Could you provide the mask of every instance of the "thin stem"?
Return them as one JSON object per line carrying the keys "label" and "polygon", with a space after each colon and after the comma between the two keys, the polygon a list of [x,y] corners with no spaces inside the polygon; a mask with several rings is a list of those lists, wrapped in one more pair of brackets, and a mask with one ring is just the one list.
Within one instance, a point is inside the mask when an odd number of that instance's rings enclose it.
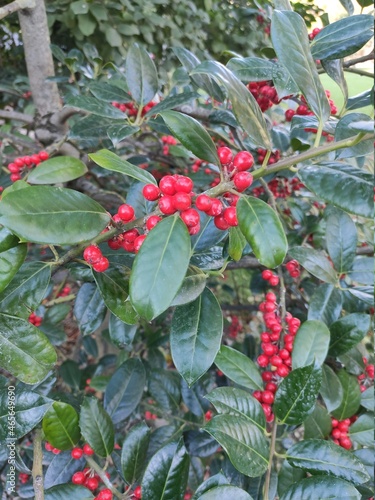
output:
{"label": "thin stem", "polygon": [[55,261],[58,261],[59,259],[59,255],[56,250],[54,246],[52,245],[48,245],[55,258]]}
{"label": "thin stem", "polygon": [[42,433],[41,429],[36,429],[33,442],[33,465],[32,470],[33,484],[35,496],[35,500],[44,500],[44,490],[43,467],[43,462],[42,439]]}
{"label": "thin stem", "polygon": [[68,295],[51,300],[43,304],[46,307],[51,307],[54,305],[63,303],[68,302],[75,299],[76,295],[75,294],[72,294]]}
{"label": "thin stem", "polygon": [[262,164],[261,169],[266,169],[267,167],[268,162],[272,153],[269,149],[266,154]]}
{"label": "thin stem", "polygon": [[275,453],[275,449],[277,430],[277,425],[275,421],[273,423],[271,434],[270,448],[269,459],[269,463],[268,468],[266,474],[263,492],[263,499],[265,500],[269,500],[269,491],[270,487],[271,477],[273,462],[273,458]]}
{"label": "thin stem", "polygon": [[113,485],[106,475],[102,468],[96,462],[92,457],[88,456],[85,456],[86,460],[90,467],[96,472],[107,488],[109,488],[116,497],[122,500],[127,497],[121,494]]}
{"label": "thin stem", "polygon": [[319,124],[314,145],[315,148],[319,147],[320,142],[322,135],[324,125],[323,121],[320,121]]}

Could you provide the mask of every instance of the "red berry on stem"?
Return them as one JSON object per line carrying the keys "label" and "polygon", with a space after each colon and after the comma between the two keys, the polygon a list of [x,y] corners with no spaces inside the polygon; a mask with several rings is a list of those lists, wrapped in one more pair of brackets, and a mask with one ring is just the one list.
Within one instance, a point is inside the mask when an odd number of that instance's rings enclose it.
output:
{"label": "red berry on stem", "polygon": [[233,178],[233,182],[238,191],[241,192],[245,190],[252,184],[253,180],[253,176],[248,172],[240,172],[236,174],[235,174]]}
{"label": "red berry on stem", "polygon": [[206,195],[204,194],[202,194],[197,197],[195,202],[197,209],[203,211],[203,212],[207,212],[210,210],[212,203],[212,199]]}
{"label": "red berry on stem", "polygon": [[235,227],[233,226],[238,226],[238,221],[235,207],[229,207],[225,209],[223,214],[224,218],[229,225]]}
{"label": "red berry on stem", "polygon": [[43,161],[47,160],[49,157],[49,155],[47,151],[40,151],[38,154],[40,160]]}
{"label": "red berry on stem", "polygon": [[83,450],[80,448],[76,447],[72,449],[71,454],[71,455],[73,459],[80,459],[83,455]]}
{"label": "red berry on stem", "polygon": [[85,483],[85,487],[92,491],[96,490],[99,486],[99,480],[95,477],[90,477],[92,478],[88,478]]}
{"label": "red berry on stem", "polygon": [[107,270],[109,266],[109,261],[106,257],[102,257],[100,260],[92,265],[93,269],[97,272],[103,272]]}
{"label": "red berry on stem", "polygon": [[214,217],[214,223],[217,228],[221,230],[227,230],[229,227],[229,225],[223,215],[219,215]]}
{"label": "red berry on stem", "polygon": [[191,198],[187,193],[183,192],[178,192],[173,196],[173,200],[174,206],[175,208],[180,211],[184,211],[190,208],[191,204]]}
{"label": "red berry on stem", "polygon": [[272,271],[268,270],[264,270],[263,272],[262,270],[262,278],[267,281],[268,281],[273,275]]}
{"label": "red berry on stem", "polygon": [[118,209],[118,215],[121,219],[122,221],[127,222],[131,221],[133,218],[135,214],[133,207],[127,204],[122,204]]}
{"label": "red berry on stem", "polygon": [[207,212],[208,214],[209,215],[214,217],[220,215],[223,211],[223,207],[224,209],[222,202],[218,199],[217,198],[213,198],[211,203],[211,207],[209,211]]}
{"label": "red berry on stem", "polygon": [[134,252],[137,253],[140,249],[143,243],[146,238],[146,235],[144,234],[136,238],[134,242]]}
{"label": "red berry on stem", "polygon": [[160,190],[156,185],[152,184],[148,184],[146,185],[145,185],[142,191],[144,198],[149,201],[154,201],[158,199],[160,195]]}
{"label": "red berry on stem", "polygon": [[100,249],[95,245],[90,245],[84,250],[83,255],[83,257],[85,261],[91,264],[93,264],[99,261],[102,257],[102,253]]}
{"label": "red berry on stem", "polygon": [[242,151],[238,153],[237,153],[233,160],[233,166],[239,171],[244,171],[248,170],[252,167],[254,163],[254,159],[252,154],[246,151]]}
{"label": "red berry on stem", "polygon": [[170,215],[174,214],[177,210],[174,203],[174,199],[172,196],[166,195],[159,200],[159,208],[162,213],[166,215]]}
{"label": "red berry on stem", "polygon": [[189,193],[192,191],[193,187],[193,182],[190,178],[185,176],[182,176],[177,179],[175,184],[175,188],[177,192],[182,192]]}
{"label": "red berry on stem", "polygon": [[279,283],[279,277],[275,275],[273,275],[269,280],[270,285],[273,286],[277,286]]}
{"label": "red berry on stem", "polygon": [[231,149],[227,147],[219,147],[217,151],[220,161],[222,165],[226,165],[230,163],[232,160],[233,159],[233,155]]}
{"label": "red berry on stem", "polygon": [[74,473],[72,477],[72,483],[77,485],[81,485],[85,483],[86,479],[85,473],[81,471]]}
{"label": "red berry on stem", "polygon": [[95,452],[94,451],[89,444],[85,443],[87,444],[84,444],[83,448],[83,452],[84,454],[89,456],[94,455]]}
{"label": "red berry on stem", "polygon": [[148,218],[146,222],[146,227],[149,231],[154,228],[157,224],[157,223],[161,221],[162,219],[160,216],[154,215]]}
{"label": "red berry on stem", "polygon": [[191,208],[180,213],[181,218],[185,223],[188,227],[194,227],[198,225],[200,221],[200,217],[198,212],[194,209]]}
{"label": "red berry on stem", "polygon": [[176,182],[175,178],[173,176],[167,175],[160,180],[159,187],[163,194],[169,195],[171,196],[175,194],[176,190],[175,186]]}
{"label": "red berry on stem", "polygon": [[141,486],[137,486],[134,490],[134,497],[135,499],[140,500],[141,498]]}

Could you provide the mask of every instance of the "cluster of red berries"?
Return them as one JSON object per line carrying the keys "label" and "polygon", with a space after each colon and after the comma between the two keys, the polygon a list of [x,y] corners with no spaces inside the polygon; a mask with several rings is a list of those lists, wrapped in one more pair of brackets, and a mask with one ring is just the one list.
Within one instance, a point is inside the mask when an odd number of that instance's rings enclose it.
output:
{"label": "cluster of red berries", "polygon": [[40,151],[38,154],[34,154],[30,156],[26,156],[20,157],[15,158],[13,162],[8,164],[7,168],[10,173],[10,179],[13,183],[19,180],[23,177],[21,175],[24,169],[30,169],[38,165],[42,162],[48,160],[49,156],[48,152],[44,151]]}
{"label": "cluster of red berries", "polygon": [[[137,108],[135,107],[133,102],[121,103],[120,103],[116,101],[112,101],[111,105],[130,116],[137,116],[138,112]],[[152,101],[151,101],[142,108],[142,116],[143,116],[154,107],[157,103]]]}
{"label": "cluster of red berries", "polygon": [[[313,116],[314,114],[309,108],[306,100],[304,96],[301,96],[302,103],[295,110],[289,109],[285,111],[285,117],[286,121],[290,122],[295,115],[304,116]],[[336,115],[338,111],[337,107],[332,99],[330,99],[331,94],[329,90],[326,90],[325,92],[329,101],[331,113],[331,115]],[[317,133],[317,129],[311,128],[306,128],[305,131],[308,132]],[[324,132],[324,137],[330,137],[330,133]]]}
{"label": "cluster of red berries", "polygon": [[[73,484],[80,485],[84,486],[91,491],[94,491],[98,489],[101,481],[100,477],[90,468],[86,467],[83,471],[79,471],[73,474],[72,479],[71,478]],[[112,499],[112,493],[109,489],[111,495],[108,500]],[[107,490],[102,490],[105,491]],[[103,497],[98,497],[101,498]]]}
{"label": "cluster of red berries", "polygon": [[272,81],[261,81],[259,82],[250,82],[247,86],[250,92],[256,100],[262,112],[264,112],[271,108],[275,104],[279,104],[280,100],[274,87]]}
{"label": "cluster of red berries", "polygon": [[364,356],[363,361],[366,366],[365,367],[365,372],[359,375],[358,376],[357,378],[359,382],[361,392],[363,392],[369,387],[374,384],[373,383],[375,374],[375,369],[374,364],[368,364],[368,360]]}
{"label": "cluster of red berries", "polygon": [[[287,179],[282,177],[277,177],[268,182],[268,187],[272,193],[275,198],[281,198],[285,199],[292,195],[292,193],[299,191],[304,186],[298,178]],[[253,196],[258,197],[265,193],[265,190],[263,186],[260,186],[253,189]]]}
{"label": "cluster of red berries", "polygon": [[99,247],[95,245],[90,245],[83,251],[83,256],[84,260],[90,264],[96,272],[103,272],[108,269],[109,265],[108,258],[104,257]]}
{"label": "cluster of red berries", "polygon": [[283,336],[283,346],[281,349],[281,335],[283,330],[282,321],[278,311],[277,298],[274,293],[268,292],[263,302],[259,305],[259,309],[262,313],[267,330],[260,334],[262,353],[258,356],[257,361],[260,367],[265,368],[270,365],[270,369],[262,373],[262,378],[266,385],[264,391],[256,391],[252,394],[261,404],[268,422],[272,422],[274,418],[272,410],[272,405],[274,401],[274,396],[281,378],[285,378],[290,372],[291,362],[291,353],[293,349],[294,338],[300,326],[300,320],[287,313],[285,317],[285,321],[289,332]]}
{"label": "cluster of red berries", "polygon": [[334,443],[348,450],[352,448],[352,442],[348,435],[348,431],[351,424],[355,422],[358,418],[355,414],[353,417],[340,421],[332,417],[332,427],[331,436]]}
{"label": "cluster of red berries", "polygon": [[26,92],[22,94],[22,98],[27,99],[28,99],[32,96],[32,92],[30,91],[26,91]]}
{"label": "cluster of red berries", "polygon": [[163,150],[162,148],[163,155],[169,155],[169,146],[171,145],[175,145],[177,144],[177,140],[172,136],[168,135],[169,136],[162,136],[161,138],[163,145]]}
{"label": "cluster of red berries", "polygon": [[279,277],[269,269],[267,269],[261,272],[263,273],[261,274],[262,278],[266,281],[268,281],[271,286],[277,286],[279,283]]}
{"label": "cluster of red berries", "polygon": [[58,294],[58,297],[63,297],[67,296],[71,294],[71,287],[67,285],[65,286],[64,286]]}
{"label": "cluster of red berries", "polygon": [[[268,159],[267,165],[271,165],[277,163],[280,159],[280,152],[279,150],[275,150],[270,156],[269,161]],[[263,162],[267,153],[268,152],[264,149],[260,148],[257,149],[258,158],[257,160],[258,164],[263,164]]]}
{"label": "cluster of red berries", "polygon": [[91,456],[94,455],[94,451],[91,447],[91,446],[86,443],[82,448],[76,447],[72,449],[71,454],[72,458],[77,460],[81,458],[82,458],[83,455]]}
{"label": "cluster of red berries", "polygon": [[300,275],[301,274],[300,267],[299,263],[295,260],[290,260],[285,266],[289,274],[292,278],[298,278]]}
{"label": "cluster of red berries", "polygon": [[39,327],[42,323],[43,318],[39,316],[37,316],[34,312],[29,315],[28,320],[30,323],[37,327]]}
{"label": "cluster of red berries", "polygon": [[158,418],[156,414],[154,414],[151,412],[147,410],[146,409],[144,416],[146,420],[156,420]]}
{"label": "cluster of red berries", "polygon": [[234,339],[237,338],[238,333],[242,330],[242,324],[240,319],[238,316],[234,315],[235,316],[231,316],[231,322],[229,328],[229,337]]}
{"label": "cluster of red berries", "polygon": [[311,41],[320,33],[321,29],[322,28],[314,28],[312,32],[311,33],[310,32],[308,36]]}
{"label": "cluster of red berries", "polygon": [[30,475],[25,473],[20,473],[19,476],[19,480],[21,484],[26,484],[28,481],[30,477]]}
{"label": "cluster of red berries", "polygon": [[61,450],[60,450],[57,448],[53,447],[50,443],[46,442],[45,445],[46,452],[47,451],[52,452],[54,454],[60,454]]}

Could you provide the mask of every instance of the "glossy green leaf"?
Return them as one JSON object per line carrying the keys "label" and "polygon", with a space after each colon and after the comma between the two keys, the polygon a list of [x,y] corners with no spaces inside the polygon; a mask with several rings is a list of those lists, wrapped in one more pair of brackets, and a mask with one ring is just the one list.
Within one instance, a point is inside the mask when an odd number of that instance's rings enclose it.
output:
{"label": "glossy green leaf", "polygon": [[263,389],[263,382],[257,365],[249,358],[240,352],[228,346],[222,345],[215,359],[215,363],[219,370],[223,372],[230,379],[237,384],[250,389],[261,390]]}
{"label": "glossy green leaf", "polygon": [[272,149],[269,135],[264,117],[255,99],[245,86],[230,70],[220,63],[215,61],[206,61],[193,70],[192,74],[208,74],[212,76],[225,86],[229,99],[232,105],[233,112],[237,120],[240,125],[248,135],[250,140],[257,146],[262,147],[268,150]]}
{"label": "glossy green leaf", "polygon": [[311,51],[314,59],[339,59],[355,53],[373,37],[373,16],[361,14],[343,18],[330,24],[323,28],[314,39],[311,44]]}
{"label": "glossy green leaf", "polygon": [[330,107],[316,67],[315,61],[311,54],[306,26],[302,18],[296,12],[288,11],[280,11],[274,10],[272,15],[271,32],[272,42],[279,61],[288,71],[304,96],[309,106],[321,123],[325,122],[330,116]]}
{"label": "glossy green leaf", "polygon": [[368,446],[372,441],[374,437],[374,432],[375,428],[373,415],[368,414],[364,414],[359,416],[358,420],[355,421],[350,427],[349,432],[349,436],[352,441],[362,446]]}
{"label": "glossy green leaf", "polygon": [[327,365],[323,365],[322,370],[322,383],[320,393],[323,399],[328,411],[331,412],[339,407],[343,399],[344,392],[340,380],[334,371]]}
{"label": "glossy green leaf", "polygon": [[10,399],[8,399],[8,389],[4,389],[0,390],[0,440],[4,443],[9,436],[9,426],[8,415],[14,417],[15,421],[15,425],[11,437],[16,440],[24,436],[34,428],[41,420],[52,404],[52,400],[41,395],[34,391],[17,387],[15,391],[15,399],[12,401],[15,406],[13,416],[8,409]]}
{"label": "glossy green leaf", "polygon": [[116,101],[122,103],[131,101],[130,95],[117,86],[110,83],[105,82],[101,81],[100,82],[94,81],[89,86],[90,91],[97,99],[108,102]]}
{"label": "glossy green leaf", "polygon": [[147,467],[142,480],[142,500],[158,500],[179,499],[183,497],[187,482],[189,463],[189,456],[184,445],[180,442],[179,444],[173,443],[167,444],[152,457]]}
{"label": "glossy green leaf", "polygon": [[148,389],[152,397],[163,410],[163,411],[167,411],[172,413],[176,411],[179,407],[181,399],[181,395],[180,384],[181,378],[178,373],[160,369],[152,369],[152,376],[148,381]]}
{"label": "glossy green leaf", "polygon": [[42,381],[47,375],[56,362],[57,358],[55,350],[45,335],[26,320],[6,314],[0,313],[0,365],[6,370],[21,381],[27,384],[34,384]]}
{"label": "glossy green leaf", "polygon": [[227,64],[227,68],[233,72],[239,79],[247,83],[251,81],[251,82],[268,80],[272,80],[273,70],[275,64],[270,60],[257,57],[249,57],[245,58],[231,58]]}
{"label": "glossy green leaf", "polygon": [[[373,134],[374,130],[374,123],[371,117],[365,114],[356,112],[354,113],[349,113],[342,117],[338,123],[335,132],[335,141],[339,141],[355,137],[360,133],[368,133]],[[356,157],[362,157],[371,154],[373,151],[373,146],[372,135],[370,138],[362,141],[353,146],[341,149],[337,151],[336,156],[337,159],[342,159]]]}
{"label": "glossy green leaf", "polygon": [[125,323],[115,316],[111,314],[109,321],[109,333],[111,341],[119,348],[122,349],[126,346],[131,345],[133,341],[138,328],[137,324],[133,325],[129,325]]}
{"label": "glossy green leaf", "polygon": [[130,324],[134,324],[137,322],[138,316],[129,299],[129,282],[130,272],[126,267],[119,266],[109,268],[105,273],[99,273],[93,272],[97,286],[105,304],[112,313],[125,323]]}
{"label": "glossy green leaf", "polygon": [[181,306],[187,304],[196,300],[201,294],[204,290],[206,285],[207,279],[207,275],[197,268],[190,266],[187,274],[176,296],[172,301],[171,306]]}
{"label": "glossy green leaf", "polygon": [[366,285],[372,285],[374,281],[373,279],[374,265],[374,258],[372,257],[359,256],[355,258],[351,271],[348,272],[347,275],[352,281]]}
{"label": "glossy green leaf", "polygon": [[355,346],[346,353],[339,356],[338,361],[344,365],[348,373],[352,374],[357,376],[363,373],[365,369],[365,364],[363,360],[363,352],[359,348],[359,346]]}
{"label": "glossy green leaf", "polygon": [[6,228],[0,226],[0,253],[4,252],[9,249],[17,246],[19,241],[19,239],[14,235]]}
{"label": "glossy green leaf", "polygon": [[287,460],[284,460],[279,471],[278,476],[277,491],[280,497],[290,489],[294,485],[299,482],[306,477],[305,472],[301,469],[295,468],[291,466]]}
{"label": "glossy green leaf", "polygon": [[349,418],[355,414],[360,406],[361,394],[358,382],[356,377],[349,375],[345,369],[341,369],[337,375],[339,379],[343,389],[343,396],[342,401],[339,407],[332,412],[332,415],[339,420],[343,420]]}
{"label": "glossy green leaf", "polygon": [[263,201],[256,198],[242,196],[237,205],[237,214],[239,227],[247,240],[260,263],[269,268],[275,268],[284,261],[288,247],[286,237],[281,223],[279,218],[273,209]]}
{"label": "glossy green leaf", "polygon": [[28,318],[30,311],[35,311],[45,296],[50,281],[51,273],[51,268],[48,263],[38,262],[27,262],[23,264],[17,274],[12,281],[0,295],[0,309],[21,317]]}
{"label": "glossy green leaf", "polygon": [[161,221],[148,235],[135,259],[130,280],[130,295],[132,304],[139,315],[149,321],[161,314],[170,306],[184,280],[189,264],[191,247],[190,238],[186,226],[178,216],[170,216]]}
{"label": "glossy green leaf", "polygon": [[46,184],[53,184],[67,182],[78,178],[82,176],[87,172],[87,168],[85,164],[77,158],[66,156],[61,156],[57,157],[51,158],[43,162],[30,172],[26,180],[31,184],[35,184],[39,185]]}
{"label": "glossy green leaf", "polygon": [[203,160],[205,160],[216,165],[220,165],[220,161],[217,153],[217,149],[210,135],[202,125],[195,119],[185,114],[174,111],[165,111],[160,113],[161,116],[173,135],[181,142],[185,148],[193,153],[197,157]]}
{"label": "glossy green leaf", "polygon": [[372,307],[374,302],[374,287],[372,286],[365,286],[361,287],[359,286],[357,287],[350,288],[349,287],[348,292],[353,295],[360,300]]}
{"label": "glossy green leaf", "polygon": [[90,159],[96,163],[103,168],[112,171],[118,172],[144,183],[151,183],[156,185],[157,183],[154,177],[148,172],[132,164],[121,158],[113,152],[104,149],[89,155]]}
{"label": "glossy green leaf", "polygon": [[327,410],[320,405],[316,405],[313,412],[307,418],[304,422],[304,439],[324,439],[328,437],[332,429],[332,423],[331,418]]}
{"label": "glossy green leaf", "polygon": [[230,498],[238,500],[252,500],[252,497],[244,490],[236,486],[228,485],[221,485],[223,486],[218,486],[211,489],[205,492],[201,495],[197,497],[201,500],[222,500],[225,498]]}
{"label": "glossy green leaf", "polygon": [[77,108],[100,117],[116,119],[124,119],[124,113],[117,108],[113,106],[109,103],[101,101],[94,97],[81,95],[71,95],[66,98],[66,106]]}
{"label": "glossy green leaf", "polygon": [[7,227],[21,238],[30,242],[60,245],[65,245],[78,243],[92,239],[100,233],[110,221],[110,216],[102,206],[87,196],[77,191],[64,188],[45,186],[33,186],[26,189],[10,193],[0,202],[0,223]]}
{"label": "glossy green leaf", "polygon": [[274,5],[277,10],[287,11],[287,10],[291,11],[293,9],[289,0],[274,0]]}
{"label": "glossy green leaf", "polygon": [[145,466],[148,446],[150,438],[150,429],[144,422],[140,422],[131,428],[127,433],[123,443],[121,455],[121,467],[124,478],[129,484],[133,484],[140,478]]}
{"label": "glossy green leaf", "polygon": [[292,466],[301,468],[310,473],[315,474],[327,475],[346,480],[355,484],[362,484],[369,480],[370,478],[364,466],[359,459],[354,456],[351,452],[346,450],[332,442],[319,439],[312,439],[299,442],[287,450],[287,460]]}
{"label": "glossy green leaf", "polygon": [[349,110],[358,109],[364,107],[373,105],[373,89],[369,89],[357,95],[348,98],[347,104],[346,105],[346,109]]}
{"label": "glossy green leaf", "polygon": [[229,485],[229,481],[223,473],[219,472],[219,473],[213,475],[208,478],[199,485],[195,492],[194,497],[193,495],[193,500],[197,500],[199,498],[206,492],[218,486],[227,485]]}
{"label": "glossy green leaf", "polygon": [[83,335],[89,335],[99,328],[104,320],[106,309],[104,302],[96,285],[92,283],[84,283],[77,294],[74,306],[74,315],[78,323],[79,329]]}
{"label": "glossy green leaf", "polygon": [[108,127],[106,132],[108,136],[112,143],[115,147],[122,141],[126,138],[134,134],[139,131],[139,127],[134,126],[126,124],[113,124]]}
{"label": "glossy green leaf", "polygon": [[348,86],[345,77],[343,62],[341,59],[337,59],[327,60],[323,59],[321,62],[323,68],[331,79],[336,82],[340,89],[344,97],[344,104],[346,104],[348,97]]}
{"label": "glossy green leaf", "polygon": [[16,246],[14,246],[6,250],[0,252],[0,292],[2,292],[14,278],[26,257],[27,251],[27,245],[23,244],[19,244]]}
{"label": "glossy green leaf", "polygon": [[241,231],[238,227],[231,227],[229,230],[229,238],[228,253],[231,258],[236,261],[238,261],[242,258],[243,251],[246,245],[246,240]]}
{"label": "glossy green leaf", "polygon": [[328,283],[336,284],[337,280],[336,273],[329,261],[324,255],[323,253],[311,248],[303,247],[296,247],[289,249],[289,254],[292,258],[297,260],[308,272],[319,279]]}
{"label": "glossy green leaf", "polygon": [[275,415],[280,422],[292,425],[299,424],[305,420],[313,411],[321,385],[322,379],[322,371],[320,367],[315,367],[313,364],[293,370],[287,377],[283,379],[276,393],[275,398],[274,409]]}
{"label": "glossy green leaf", "polygon": [[60,484],[45,490],[44,495],[44,500],[66,500],[67,498],[71,498],[75,500],[89,500],[94,499],[93,495],[86,487],[78,485],[70,484]]}
{"label": "glossy green leaf", "polygon": [[146,50],[137,44],[135,44],[129,47],[126,59],[125,70],[125,76],[130,93],[133,99],[141,106],[143,106],[151,101],[154,97],[158,89],[158,78],[155,66],[151,58]]}
{"label": "glossy green leaf", "polygon": [[179,94],[170,95],[161,101],[149,111],[145,115],[154,115],[180,106],[189,102],[194,99],[197,99],[200,95],[196,92],[183,92]]}
{"label": "glossy green leaf", "polygon": [[326,223],[326,243],[328,252],[336,270],[341,273],[345,273],[352,267],[356,253],[357,241],[357,231],[356,226],[351,217],[346,213],[336,208],[331,208]]}
{"label": "glossy green leaf", "polygon": [[81,385],[82,377],[83,373],[80,369],[78,363],[70,359],[65,360],[59,368],[59,373],[64,382],[70,387],[75,390],[79,390]]}
{"label": "glossy green leaf", "polygon": [[340,2],[346,10],[349,15],[353,15],[354,13],[354,6],[352,2],[352,0],[340,0]]}
{"label": "glossy green leaf", "polygon": [[247,392],[241,389],[234,387],[219,387],[209,393],[206,397],[220,414],[239,415],[248,419],[253,424],[259,427],[263,431],[266,429],[266,424],[264,412],[259,402]]}
{"label": "glossy green leaf", "polygon": [[325,323],[317,320],[308,320],[301,325],[296,335],[293,346],[292,359],[292,366],[293,370],[302,367],[311,365],[314,361],[319,367],[323,364],[327,355],[330,342],[330,332]]}
{"label": "glossy green leaf", "polygon": [[332,204],[348,212],[368,218],[372,218],[373,206],[373,180],[372,176],[364,171],[342,162],[323,162],[318,165],[310,165],[303,167],[299,170],[299,176],[308,189],[312,191],[323,200]]}
{"label": "glossy green leaf", "polygon": [[170,338],[172,359],[180,375],[185,379],[189,386],[195,383],[211,366],[220,347],[223,330],[223,318],[221,308],[214,294],[207,288],[195,301],[185,305],[177,307],[173,315]]}
{"label": "glossy green leaf", "polygon": [[94,449],[95,453],[101,457],[107,457],[112,453],[114,446],[114,427],[111,418],[101,405],[98,399],[94,398],[85,398],[82,404],[79,423],[83,437],[88,444]]}
{"label": "glossy green leaf", "polygon": [[350,483],[341,479],[316,476],[303,479],[294,485],[280,497],[280,500],[296,500],[318,498],[328,500],[340,500],[344,499],[357,500],[361,500],[361,495],[357,489]]}
{"label": "glossy green leaf", "polygon": [[374,412],[374,391],[373,387],[370,386],[370,387],[365,390],[365,391],[361,393],[361,406],[362,406],[370,411]]}
{"label": "glossy green leaf", "polygon": [[216,416],[206,424],[204,428],[208,433],[214,437],[227,453],[230,460],[236,469],[247,476],[253,477],[257,477],[263,474],[268,468],[269,448],[268,443],[262,431],[245,417],[238,415],[232,415],[224,414]]}
{"label": "glossy green leaf", "polygon": [[71,483],[71,479],[74,473],[80,470],[82,470],[86,463],[85,456],[78,460],[71,457],[71,450],[63,451],[56,455],[52,453],[52,460],[49,454],[46,458],[49,463],[48,467],[45,473],[44,480],[44,488],[49,490],[51,488],[58,485],[61,486],[67,483]]}
{"label": "glossy green leaf", "polygon": [[294,80],[293,76],[289,72],[287,68],[278,62],[277,61],[274,65],[272,79],[278,95],[280,99],[291,95],[299,93],[299,88]]}
{"label": "glossy green leaf", "polygon": [[78,424],[78,414],[72,406],[66,403],[60,402],[54,402],[51,408],[48,410],[43,419],[42,425],[44,434],[46,439],[52,446],[61,450],[67,450],[73,448],[80,438],[80,430]]}
{"label": "glossy green leaf", "polygon": [[106,136],[109,127],[114,123],[123,124],[123,120],[119,121],[119,120],[114,121],[113,119],[107,118],[102,118],[98,124],[98,116],[90,114],[79,120],[74,123],[69,130],[68,137],[71,140],[85,140],[100,139]]}
{"label": "glossy green leaf", "polygon": [[310,299],[308,311],[308,320],[317,320],[322,321],[329,326],[332,323],[338,319],[341,313],[343,300],[342,295],[339,289],[335,288],[332,284],[325,283],[318,286]]}
{"label": "glossy green leaf", "polygon": [[140,359],[132,358],[121,364],[112,376],[106,388],[104,396],[104,407],[115,425],[124,421],[137,407],[142,397],[146,381],[146,375],[144,367]]}
{"label": "glossy green leaf", "polygon": [[329,354],[332,356],[338,356],[348,351],[365,337],[371,328],[371,319],[369,314],[353,313],[341,318],[330,326],[331,336],[331,340],[329,348]]}
{"label": "glossy green leaf", "polygon": [[209,216],[204,212],[200,212],[200,231],[195,235],[191,237],[192,243],[192,247],[194,254],[209,250],[211,249],[211,252],[206,253],[212,253],[214,247],[224,240],[228,232],[220,230],[215,226],[213,218]]}

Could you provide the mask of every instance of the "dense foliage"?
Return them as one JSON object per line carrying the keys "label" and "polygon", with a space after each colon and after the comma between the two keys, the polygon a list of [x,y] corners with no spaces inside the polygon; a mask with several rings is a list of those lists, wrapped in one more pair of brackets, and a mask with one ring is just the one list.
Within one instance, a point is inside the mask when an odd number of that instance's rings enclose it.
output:
{"label": "dense foliage", "polygon": [[[150,51],[135,43],[127,47],[123,64],[104,63],[94,38],[79,49],[55,45],[52,50],[60,71],[57,79],[69,122],[63,133],[44,142],[41,130],[52,122],[27,123],[10,116],[0,128],[2,158],[0,214],[0,460],[4,498],[86,499],[109,500],[113,498],[235,500],[366,499],[373,497],[374,368],[373,343],[373,158],[373,119],[363,111],[372,101],[371,90],[348,98],[343,64],[372,38],[373,17],[367,14],[352,15],[351,2],[345,2],[349,16],[312,32],[287,0],[278,0],[269,8],[271,58],[231,54],[224,63],[199,57],[181,45],[170,48],[178,65],[168,73],[154,54],[164,39],[142,31]],[[115,3],[70,2],[70,13],[55,3],[50,23],[71,23],[74,38],[97,22],[112,47],[109,23],[119,37],[110,9],[124,13]],[[345,98],[344,108],[339,110],[319,79],[324,70],[339,86]],[[31,95],[10,96],[13,111],[27,111]],[[125,8],[146,9],[146,2],[120,2]],[[236,45],[222,39],[229,52],[238,52]],[[163,2],[149,2],[156,15]],[[174,2],[174,9],[188,9],[184,2]],[[196,2],[194,13],[204,22]]]}

